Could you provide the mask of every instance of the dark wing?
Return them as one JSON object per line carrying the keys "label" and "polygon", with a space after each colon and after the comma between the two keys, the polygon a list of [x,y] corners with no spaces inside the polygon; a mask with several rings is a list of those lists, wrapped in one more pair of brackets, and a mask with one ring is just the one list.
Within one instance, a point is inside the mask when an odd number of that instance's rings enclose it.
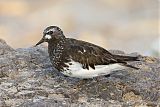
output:
{"label": "dark wing", "polygon": [[113,57],[115,56],[113,55],[109,52],[103,48],[87,42],[75,40],[73,38],[72,42],[70,39],[70,42],[68,46],[67,45],[67,50],[74,61],[81,63],[84,69],[89,69],[89,66],[94,69],[95,69],[95,65],[106,65],[115,63],[119,63],[121,62],[117,62],[119,61]]}

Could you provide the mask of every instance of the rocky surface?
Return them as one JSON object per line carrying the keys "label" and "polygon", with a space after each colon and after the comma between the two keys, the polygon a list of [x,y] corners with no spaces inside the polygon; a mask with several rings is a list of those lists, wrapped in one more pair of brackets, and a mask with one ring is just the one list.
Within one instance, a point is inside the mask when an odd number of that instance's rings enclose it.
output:
{"label": "rocky surface", "polygon": [[[49,60],[47,51],[47,47],[42,46],[19,49],[13,49],[9,46],[2,40],[0,40],[0,107],[9,107],[13,106],[24,107],[59,107],[57,106],[66,107],[70,106],[75,107],[79,106],[82,107],[98,107],[113,106],[117,107],[140,106],[155,106],[160,105],[160,59],[151,57],[141,57],[141,61],[137,62],[130,63],[135,66],[140,68],[140,70],[127,69],[123,71],[117,71],[110,75],[106,77],[102,77],[97,80],[87,80],[84,84],[79,86],[79,88],[73,88],[80,80],[75,78],[66,77],[56,71],[52,66]],[[118,54],[124,54],[123,52],[119,51],[110,51]],[[137,55],[137,53],[133,53],[130,55]]]}

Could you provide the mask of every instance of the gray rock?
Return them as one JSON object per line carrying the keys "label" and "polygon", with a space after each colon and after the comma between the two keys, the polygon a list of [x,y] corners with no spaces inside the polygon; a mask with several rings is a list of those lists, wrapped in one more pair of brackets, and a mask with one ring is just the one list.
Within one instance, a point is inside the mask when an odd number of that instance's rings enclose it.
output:
{"label": "gray rock", "polygon": [[14,51],[14,49],[7,45],[5,41],[1,39],[0,40],[0,55],[2,55],[12,51]]}
{"label": "gray rock", "polygon": [[[140,70],[128,69],[121,71],[116,71],[107,77],[102,77],[97,80],[87,80],[85,83],[74,89],[74,86],[81,80],[76,78],[66,77],[54,69],[50,63],[47,51],[47,47],[43,46],[34,47],[19,49],[14,50],[9,46],[2,40],[0,40],[0,102],[0,106],[8,106],[31,107],[55,107],[59,106],[64,107],[72,106],[73,107],[93,107],[116,106],[122,106],[126,107],[131,106],[138,106],[142,105],[151,106],[155,106],[160,105],[160,59],[145,56],[141,56],[141,61],[129,63],[135,66],[140,68]],[[112,50],[111,52],[119,54],[126,54],[121,51]],[[137,53],[133,53],[129,55],[138,55]]]}

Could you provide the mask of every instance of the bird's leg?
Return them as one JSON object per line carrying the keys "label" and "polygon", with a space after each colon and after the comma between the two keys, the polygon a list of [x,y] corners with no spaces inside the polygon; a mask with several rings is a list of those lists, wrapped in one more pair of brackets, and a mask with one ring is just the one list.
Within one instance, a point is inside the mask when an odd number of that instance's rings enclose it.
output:
{"label": "bird's leg", "polygon": [[97,76],[99,77],[93,77],[92,79],[96,81],[96,82],[100,82],[102,78],[107,78],[111,76],[111,74],[106,74],[108,75]]}
{"label": "bird's leg", "polygon": [[106,74],[108,75],[104,75],[104,77],[108,78],[109,76],[110,78],[111,74]]}

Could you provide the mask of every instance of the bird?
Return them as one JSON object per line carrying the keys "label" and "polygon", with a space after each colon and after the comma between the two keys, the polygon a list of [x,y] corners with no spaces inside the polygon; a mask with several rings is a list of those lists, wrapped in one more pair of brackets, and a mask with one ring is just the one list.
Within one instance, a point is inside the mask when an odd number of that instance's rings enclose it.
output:
{"label": "bird", "polygon": [[138,56],[130,56],[118,55],[110,53],[110,52],[102,47],[85,41],[79,40],[72,38],[67,38],[59,27],[55,26],[49,26],[44,30],[42,39],[34,46],[37,46],[44,42],[48,42],[48,51],[51,63],[52,63],[53,67],[66,76],[72,77],[85,79],[92,78],[100,76],[110,75],[113,71],[122,70],[123,70],[129,67],[130,68],[138,70],[139,68],[133,66],[128,64],[128,62],[133,61],[139,61],[139,60]]}

